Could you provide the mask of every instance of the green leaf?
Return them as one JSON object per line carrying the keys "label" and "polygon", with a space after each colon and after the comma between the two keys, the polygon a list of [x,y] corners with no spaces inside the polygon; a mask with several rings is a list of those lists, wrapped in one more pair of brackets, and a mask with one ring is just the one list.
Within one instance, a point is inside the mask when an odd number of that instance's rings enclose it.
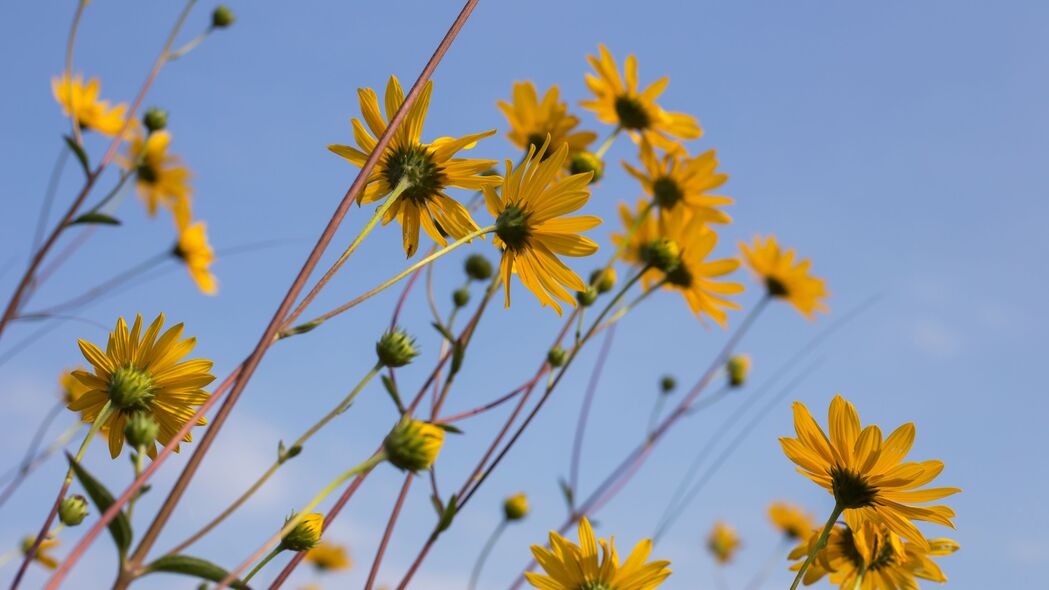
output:
{"label": "green leaf", "polygon": [[[219,582],[227,577],[229,573],[219,566],[206,560],[186,555],[175,554],[162,557],[150,564],[146,569],[146,573],[163,572],[192,576],[215,582]],[[248,590],[248,586],[237,579],[229,585],[234,589]]]}
{"label": "green leaf", "polygon": [[460,369],[463,361],[464,353],[464,348],[460,342],[457,340],[453,342],[452,361],[450,370],[451,374],[456,374]]}
{"label": "green leaf", "polygon": [[438,533],[442,532],[450,527],[457,512],[457,498],[454,493],[449,499],[448,503],[441,514],[437,529]]}
{"label": "green leaf", "polygon": [[88,224],[122,225],[120,221],[114,217],[98,212],[88,212],[70,221],[67,225]]}
{"label": "green leaf", "polygon": [[570,511],[574,509],[574,493],[570,485],[563,479],[559,479],[559,483],[562,493]]}
{"label": "green leaf", "polygon": [[438,427],[447,432],[455,434],[463,434],[463,431],[459,428],[451,424],[443,423],[433,423],[433,425]]}
{"label": "green leaf", "polygon": [[89,176],[91,174],[89,161],[86,153],[73,137],[67,135],[62,137],[69,148],[74,154],[78,160],[85,174]]}
{"label": "green leaf", "polygon": [[388,375],[384,374],[381,377],[384,387],[392,399],[399,411],[403,414],[404,412],[404,407],[396,387],[392,380]]}
{"label": "green leaf", "polygon": [[444,511],[444,506],[439,498],[435,495],[431,495],[430,498],[438,517],[442,515]]}
{"label": "green leaf", "polygon": [[[104,513],[114,502],[114,496],[68,453],[66,453],[70,466],[79,482],[98,509],[100,513]],[[119,511],[108,527],[121,556],[125,555],[131,544],[133,535],[130,523],[124,511]]]}
{"label": "green leaf", "polygon": [[452,334],[446,327],[436,322],[432,322],[431,325],[445,338],[450,342],[453,343],[457,340],[455,338]]}

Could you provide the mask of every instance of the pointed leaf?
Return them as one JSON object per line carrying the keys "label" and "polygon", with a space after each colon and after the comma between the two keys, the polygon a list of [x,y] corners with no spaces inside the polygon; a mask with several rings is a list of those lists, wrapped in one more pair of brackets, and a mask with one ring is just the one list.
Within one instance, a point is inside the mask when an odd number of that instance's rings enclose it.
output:
{"label": "pointed leaf", "polygon": [[432,322],[431,325],[445,338],[450,342],[455,342],[455,338],[448,329],[441,324],[437,322]]}
{"label": "pointed leaf", "polygon": [[399,411],[403,414],[404,412],[404,407],[398,392],[396,386],[392,380],[388,375],[384,374],[381,377],[384,387],[394,402]]}
{"label": "pointed leaf", "polygon": [[574,493],[570,485],[563,479],[559,479],[560,488],[570,511],[574,508]]}
{"label": "pointed leaf", "polygon": [[[101,513],[105,512],[114,502],[114,496],[67,452],[67,459],[78,481]],[[121,556],[125,555],[132,542],[132,531],[130,523],[125,513],[120,510],[108,527]]]}
{"label": "pointed leaf", "polygon": [[[162,557],[150,564],[146,569],[147,573],[162,572],[192,576],[215,582],[220,582],[228,576],[228,572],[221,567],[206,560],[186,555],[175,554]],[[237,579],[229,586],[236,589],[247,590],[248,586]]]}
{"label": "pointed leaf", "polygon": [[79,162],[86,176],[90,176],[90,166],[87,154],[74,138],[67,135],[62,137],[69,148],[74,154]]}
{"label": "pointed leaf", "polygon": [[70,221],[67,225],[90,224],[121,225],[121,222],[116,218],[100,212],[88,212]]}

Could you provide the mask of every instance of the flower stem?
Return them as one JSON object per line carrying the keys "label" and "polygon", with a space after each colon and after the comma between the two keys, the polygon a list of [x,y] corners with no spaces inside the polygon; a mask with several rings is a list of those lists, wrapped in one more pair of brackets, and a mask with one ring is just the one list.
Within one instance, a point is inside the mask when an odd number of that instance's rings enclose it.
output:
{"label": "flower stem", "polygon": [[837,520],[841,515],[844,509],[841,505],[836,503],[834,508],[813,548],[810,551],[805,561],[799,570],[789,590],[796,590],[804,575],[820,550],[826,546],[829,535]]}
{"label": "flower stem", "polygon": [[506,528],[508,520],[504,518],[494,530],[486,542],[471,573],[468,589],[473,590],[477,589],[477,583],[484,564],[499,538]]}
{"label": "flower stem", "polygon": [[594,154],[599,159],[603,160],[604,156],[612,145],[623,127],[617,126],[602,143]]}
{"label": "flower stem", "polygon": [[278,545],[247,574],[243,580],[245,584],[249,581],[266,565],[274,558],[283,551],[283,547]]}
{"label": "flower stem", "polygon": [[168,53],[166,61],[170,62],[183,57],[202,43],[214,30],[214,26],[210,26],[204,30],[188,42],[177,49]]}

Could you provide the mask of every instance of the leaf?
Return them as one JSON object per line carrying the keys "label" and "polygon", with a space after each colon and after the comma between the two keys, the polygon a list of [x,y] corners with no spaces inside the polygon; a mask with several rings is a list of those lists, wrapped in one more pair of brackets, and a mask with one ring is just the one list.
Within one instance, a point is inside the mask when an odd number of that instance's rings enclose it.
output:
{"label": "leaf", "polygon": [[456,374],[461,367],[464,355],[464,348],[460,342],[456,339],[453,343],[452,361],[450,371],[452,374]]}
{"label": "leaf", "polygon": [[559,479],[559,485],[566,502],[570,511],[574,508],[574,493],[570,485],[563,479]]}
{"label": "leaf", "polygon": [[121,225],[121,221],[116,218],[99,212],[88,212],[70,221],[67,225],[90,224]]}
{"label": "leaf", "polygon": [[455,338],[448,329],[439,323],[433,322],[430,324],[445,338],[450,342],[454,343],[456,339]]}
{"label": "leaf", "polygon": [[459,428],[453,425],[445,423],[431,423],[435,426],[447,432],[455,434],[463,434],[463,431]]}
{"label": "leaf", "polygon": [[444,510],[444,506],[439,498],[435,495],[431,495],[430,498],[433,505],[439,518],[442,515]]}
{"label": "leaf", "polygon": [[403,414],[404,412],[404,407],[396,387],[391,378],[387,375],[383,374],[381,377],[384,387],[392,399],[399,411]]}
{"label": "leaf", "polygon": [[449,498],[447,506],[442,511],[437,528],[438,533],[442,532],[449,528],[458,510],[457,505],[457,496],[454,494]]}
{"label": "leaf", "polygon": [[86,176],[91,176],[89,160],[87,155],[80,144],[71,136],[65,135],[63,138],[69,148],[74,154],[78,160]]}
{"label": "leaf", "polygon": [[[222,582],[230,573],[217,565],[206,560],[186,555],[175,554],[162,557],[150,564],[146,569],[146,573],[161,572],[188,575],[216,582]],[[237,579],[229,585],[234,589],[248,590],[248,586]]]}
{"label": "leaf", "polygon": [[[70,466],[79,482],[98,509],[100,513],[104,513],[114,502],[114,496],[68,453],[66,453]],[[124,511],[119,511],[108,527],[121,556],[125,555],[131,544],[133,535],[130,523]]]}

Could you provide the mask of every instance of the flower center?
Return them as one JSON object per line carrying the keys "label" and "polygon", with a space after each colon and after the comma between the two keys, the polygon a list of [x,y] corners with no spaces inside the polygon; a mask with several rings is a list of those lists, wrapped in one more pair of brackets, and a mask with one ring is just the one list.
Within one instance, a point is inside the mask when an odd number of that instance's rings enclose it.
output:
{"label": "flower center", "polygon": [[774,277],[766,277],[765,280],[767,291],[770,296],[775,297],[784,298],[789,296],[789,290],[784,282]]}
{"label": "flower center", "polygon": [[[539,153],[539,151],[543,146],[546,141],[547,135],[546,133],[540,133],[536,132],[528,135],[527,139],[528,143],[526,149],[529,147],[534,147],[535,153]],[[552,155],[554,150],[548,149],[546,153],[544,153],[541,161],[544,161]]]}
{"label": "flower center", "polygon": [[670,209],[683,199],[684,193],[676,182],[672,179],[668,177],[660,177],[653,182],[653,194],[656,204],[663,209]]}
{"label": "flower center", "polygon": [[115,408],[127,412],[147,409],[149,400],[153,397],[152,391],[153,387],[151,376],[146,372],[133,367],[121,367],[112,375],[109,386],[109,398]]}
{"label": "flower center", "polygon": [[142,163],[137,166],[136,170],[136,174],[139,180],[148,184],[155,184],[157,181],[159,176],[156,170],[148,163]]}
{"label": "flower center", "polygon": [[833,494],[836,500],[843,508],[850,509],[860,508],[871,505],[876,496],[877,490],[869,485],[864,478],[848,470],[835,467],[831,471]]}
{"label": "flower center", "polygon": [[585,582],[580,586],[576,590],[615,590],[609,585],[603,581],[596,580],[592,581]]}
{"label": "flower center", "polygon": [[693,279],[693,275],[684,264],[678,264],[675,268],[666,274],[665,278],[669,284],[686,289],[691,287]]}
{"label": "flower center", "polygon": [[384,165],[384,175],[389,187],[396,187],[402,180],[407,182],[407,187],[401,196],[409,198],[421,204],[426,202],[434,195],[438,193],[444,188],[446,179],[442,168],[434,162],[428,149],[418,144],[395,147],[386,157]]}
{"label": "flower center", "polygon": [[614,107],[621,126],[626,129],[632,129],[639,130],[648,128],[650,124],[650,118],[643,105],[640,101],[635,98],[624,95],[616,97]]}
{"label": "flower center", "polygon": [[516,251],[522,250],[527,246],[530,235],[528,224],[528,214],[522,209],[515,205],[507,205],[497,218],[495,225],[495,233],[511,250]]}
{"label": "flower center", "polygon": [[891,544],[885,536],[880,535],[875,539],[874,556],[871,562],[867,564],[864,557],[857,548],[855,542],[855,533],[850,529],[846,529],[844,533],[843,546],[843,553],[854,565],[858,569],[869,571],[873,571],[893,565],[896,560],[896,555]]}

